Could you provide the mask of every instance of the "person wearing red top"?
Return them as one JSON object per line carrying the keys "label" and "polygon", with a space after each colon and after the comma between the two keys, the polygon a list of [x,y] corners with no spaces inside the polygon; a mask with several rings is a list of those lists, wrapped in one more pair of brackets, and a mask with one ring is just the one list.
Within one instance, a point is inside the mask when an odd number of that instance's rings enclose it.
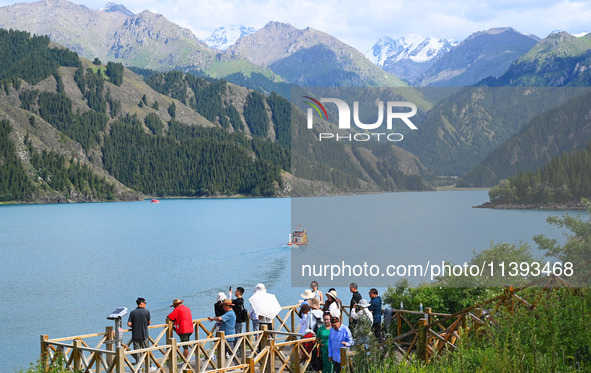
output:
{"label": "person wearing red top", "polygon": [[[170,307],[174,307],[174,310],[168,315],[168,319],[174,322],[174,328],[179,336],[181,342],[189,341],[190,336],[193,332],[193,328],[192,317],[190,309],[182,304],[185,300],[175,299]],[[186,359],[189,354],[189,346],[184,345],[183,348],[184,349],[183,353]]]}

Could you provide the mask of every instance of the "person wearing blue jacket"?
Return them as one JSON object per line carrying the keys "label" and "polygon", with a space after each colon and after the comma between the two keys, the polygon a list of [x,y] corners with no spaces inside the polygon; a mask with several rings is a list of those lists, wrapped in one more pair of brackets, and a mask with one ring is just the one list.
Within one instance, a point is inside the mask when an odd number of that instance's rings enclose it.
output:
{"label": "person wearing blue jacket", "polygon": [[330,318],[331,324],[331,328],[329,336],[329,361],[331,361],[333,365],[333,369],[334,373],[340,373],[342,364],[341,360],[340,351],[342,347],[351,347],[354,343],[352,335],[348,327],[342,324],[339,318],[334,316]]}
{"label": "person wearing blue jacket", "polygon": [[370,305],[368,310],[372,312],[373,318],[373,322],[372,327],[375,337],[381,342],[381,322],[382,300],[378,294],[378,290],[376,288],[372,288],[369,292],[370,299]]}

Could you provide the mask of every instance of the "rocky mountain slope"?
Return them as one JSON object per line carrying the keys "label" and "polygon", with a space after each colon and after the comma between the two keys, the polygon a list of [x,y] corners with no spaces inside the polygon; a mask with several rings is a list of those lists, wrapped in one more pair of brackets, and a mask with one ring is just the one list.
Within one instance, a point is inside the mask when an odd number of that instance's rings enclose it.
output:
{"label": "rocky mountain slope", "polygon": [[496,28],[474,33],[435,62],[422,76],[418,85],[423,86],[472,86],[488,76],[499,76],[506,72],[512,62],[530,50],[540,40],[535,36],[522,34],[511,28]]}
{"label": "rocky mountain slope", "polygon": [[521,171],[532,171],[548,162],[554,157],[573,150],[585,148],[591,141],[591,126],[589,101],[591,96],[588,89],[581,89],[568,90],[579,95],[562,105],[533,118],[525,127],[493,151],[476,167],[457,183],[461,186],[478,187],[490,187],[495,185],[503,179],[516,175]]}
{"label": "rocky mountain slope", "polygon": [[274,74],[243,59],[233,57],[210,47],[196,38],[190,30],[179,26],[168,20],[163,16],[146,10],[135,15],[122,5],[110,3],[99,10],[92,10],[85,6],[72,3],[66,0],[44,0],[32,3],[21,3],[0,8],[0,27],[27,31],[39,35],[49,35],[52,40],[76,52],[81,56],[91,60],[97,57],[102,60],[121,62],[128,66],[134,66],[159,70],[179,69],[204,71],[214,77],[227,75],[240,71],[249,74],[254,71],[272,78]]}
{"label": "rocky mountain slope", "polygon": [[[458,90],[441,101],[427,113],[424,120],[417,125],[420,130],[409,133],[401,144],[403,148],[418,156],[422,163],[438,175],[462,176],[481,162],[493,151],[525,126],[535,117],[546,111],[559,106],[581,93],[576,90],[561,90],[546,88],[537,89],[506,87],[493,88],[481,87],[466,87]],[[433,90],[437,92],[442,89],[424,88],[426,94]]]}
{"label": "rocky mountain slope", "polygon": [[584,34],[577,36],[562,32],[556,32],[537,43],[531,50],[512,63],[508,70],[502,75],[496,78],[492,77],[484,80],[480,85],[493,86],[543,86],[550,87],[573,86],[589,86],[591,82],[591,34]]}
{"label": "rocky mountain slope", "polygon": [[253,34],[241,38],[232,46],[226,50],[233,55],[243,57],[258,65],[268,67],[291,83],[306,86],[405,86],[402,81],[371,63],[363,54],[335,38],[323,32],[311,28],[299,29],[285,23],[271,22]]}

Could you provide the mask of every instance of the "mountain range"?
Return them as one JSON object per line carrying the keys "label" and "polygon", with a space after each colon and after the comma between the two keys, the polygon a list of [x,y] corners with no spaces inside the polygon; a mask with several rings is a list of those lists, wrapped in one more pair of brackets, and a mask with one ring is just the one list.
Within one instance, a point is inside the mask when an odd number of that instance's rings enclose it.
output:
{"label": "mountain range", "polygon": [[[136,199],[143,195],[177,196],[230,195],[308,195],[317,193],[376,192],[381,190],[430,189],[420,175],[429,173],[413,155],[401,149],[381,149],[377,151],[361,147],[353,150],[351,145],[334,147],[331,152],[339,164],[323,163],[313,160],[305,162],[316,171],[303,178],[290,175],[290,116],[297,112],[286,99],[276,94],[266,95],[220,80],[206,79],[177,71],[162,73],[154,72],[145,81],[119,63],[84,60],[61,46],[51,43],[47,37],[31,37],[28,32],[0,30],[0,43],[4,52],[0,57],[4,68],[0,76],[0,138],[2,149],[0,153],[0,200],[21,200],[50,202]],[[376,174],[375,169],[385,171]]]}
{"label": "mountain range", "polygon": [[531,49],[540,40],[536,36],[522,34],[511,28],[496,28],[485,31],[475,32],[440,58],[425,72],[417,84],[421,86],[470,86],[489,76],[498,76],[502,74],[508,69],[512,62]]}
{"label": "mountain range", "polygon": [[245,58],[255,64],[267,67],[291,83],[303,86],[334,86],[334,82],[338,81],[340,86],[405,86],[403,82],[394,76],[386,73],[368,60],[360,52],[326,33],[310,28],[298,29],[288,24],[276,22],[271,22],[253,34],[241,37],[236,43],[227,49],[228,53]]}
{"label": "mountain range", "polygon": [[274,80],[274,74],[268,70],[252,64],[242,58],[234,57],[212,48],[202,41],[198,40],[189,29],[178,26],[161,15],[145,10],[135,15],[122,5],[110,3],[99,10],[95,10],[63,0],[44,0],[32,3],[21,3],[0,8],[0,27],[27,31],[37,35],[48,35],[52,40],[76,52],[81,56],[88,59],[98,58],[107,61],[121,62],[126,65],[159,70],[179,69],[204,71],[211,76],[227,75],[238,71],[262,73]]}
{"label": "mountain range", "polygon": [[456,41],[429,37],[425,38],[418,36],[403,36],[396,39],[386,36],[384,36],[375,43],[370,50],[365,53],[366,57],[377,65],[414,85],[429,67],[433,65],[436,61],[458,44]]}
{"label": "mountain range", "polygon": [[[523,34],[509,27],[479,31],[459,43],[437,38],[402,37],[397,39],[383,37],[365,55],[328,34],[311,28],[298,29],[286,23],[272,22],[257,30],[243,26],[230,26],[218,29],[204,42],[197,39],[190,30],[174,24],[161,15],[146,11],[135,14],[120,4],[110,3],[97,11],[62,0],[45,0],[34,3],[23,3],[0,8],[0,27],[27,30],[32,33],[49,35],[52,40],[103,66],[108,60],[145,69],[145,77],[169,70],[189,71],[214,78],[222,77],[265,94],[264,98],[251,98],[271,113],[270,93],[276,90],[288,98],[291,85],[336,87],[359,86],[382,86],[459,87],[475,85],[480,88],[450,90],[446,93],[415,94],[425,102],[418,115],[421,119],[420,131],[410,133],[400,145],[406,152],[390,159],[414,159],[415,154],[430,170],[414,167],[415,174],[427,175],[431,171],[438,175],[469,176],[462,183],[473,186],[489,185],[507,174],[493,168],[487,157],[499,159],[498,152],[510,153],[507,141],[524,143],[513,138],[523,132],[533,137],[528,143],[535,143],[539,153],[551,147],[548,138],[538,137],[543,131],[525,130],[548,110],[558,110],[575,98],[567,93],[552,97],[552,90],[532,95],[529,91],[478,90],[485,87],[539,87],[588,86],[591,82],[591,35],[556,32],[541,40],[537,36]],[[179,101],[178,112],[192,122],[242,133],[248,137],[257,137],[258,129],[249,128],[244,113],[246,97],[259,97],[244,88],[226,88],[227,92],[241,92],[239,101],[223,94],[215,115],[200,108],[204,104],[195,93],[194,78],[176,79],[175,90],[165,89],[151,80],[149,99],[161,95]],[[367,166],[353,174],[365,183],[392,187],[392,175],[382,164],[378,184]],[[522,149],[518,153],[523,160],[508,168],[515,172],[535,163],[532,155]],[[573,128],[570,135],[561,135],[560,152],[583,146],[571,137],[576,132]],[[369,156],[374,163],[384,161],[369,155],[368,151],[350,148],[347,155],[356,157],[358,164],[367,164],[362,159]],[[72,94],[73,107],[83,108],[75,88],[65,83],[65,93]],[[127,114],[138,112],[135,94],[132,101],[121,100]],[[276,143],[278,133],[271,119],[265,140]],[[7,93],[3,105],[14,105],[14,94]],[[171,118],[165,115],[160,118],[166,131]],[[484,169],[492,178],[473,173]],[[123,98],[123,94],[113,87],[112,93]],[[242,129],[231,106],[236,108]],[[86,158],[100,157],[91,151]],[[69,82],[71,70],[63,80]],[[535,156],[546,161],[548,156]],[[5,106],[5,112],[15,111]],[[20,95],[22,89],[14,87]]]}
{"label": "mountain range", "polygon": [[[43,0],[35,3],[23,3],[0,8],[0,27],[18,29],[41,35],[49,35],[52,40],[78,53],[84,58],[120,62],[126,65],[163,71],[173,69],[203,73],[212,77],[224,77],[238,72],[249,78],[253,73],[261,74],[274,83],[285,81],[296,84],[339,86],[347,85],[396,86],[405,85],[399,79],[369,62],[360,52],[331,36],[313,29],[298,30],[287,24],[271,22],[262,29],[250,35],[251,29],[237,27],[242,35],[226,52],[209,46],[205,42],[198,40],[190,30],[172,23],[163,16],[146,10],[134,15],[122,5],[110,3],[99,10],[92,10],[82,5],[77,5],[65,0]],[[230,36],[234,29],[228,28],[212,36],[211,43],[224,48],[236,35]],[[283,58],[274,58],[275,65],[271,66],[263,59],[258,58],[269,38],[273,38],[273,54]],[[223,37],[227,42],[221,45]],[[308,61],[317,61],[313,65]],[[288,49],[280,48],[291,45]]]}

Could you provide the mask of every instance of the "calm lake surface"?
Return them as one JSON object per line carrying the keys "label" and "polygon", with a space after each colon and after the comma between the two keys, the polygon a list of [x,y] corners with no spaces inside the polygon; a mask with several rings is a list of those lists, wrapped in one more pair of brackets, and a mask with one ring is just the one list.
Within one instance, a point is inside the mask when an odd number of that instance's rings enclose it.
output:
{"label": "calm lake surface", "polygon": [[[291,288],[291,249],[285,245],[292,226],[292,199],[179,199],[153,204],[148,201],[117,203],[31,205],[0,205],[0,372],[13,372],[39,358],[39,335],[46,334],[53,338],[99,332],[113,323],[105,317],[118,306],[135,307],[135,298],[146,297],[153,324],[163,323],[169,311],[172,299],[181,298],[192,310],[194,318],[212,315],[216,293],[243,285],[248,299],[257,283],[263,282],[283,305],[296,304],[304,288]],[[397,234],[405,245],[416,251],[426,250],[435,243],[443,244],[446,250],[458,249],[458,258],[448,258],[457,262],[471,259],[472,249],[479,251],[489,247],[491,241],[517,243],[521,240],[532,243],[533,235],[544,233],[551,237],[560,238],[560,232],[545,222],[546,217],[564,213],[553,211],[490,210],[470,208],[487,200],[487,191],[459,191],[453,192],[397,193],[370,196],[396,205],[421,233],[417,239],[417,229],[401,229]],[[335,201],[339,206],[347,203],[347,197],[297,199],[298,206]],[[348,288],[336,287],[342,300],[347,303],[351,297]],[[321,290],[326,291],[331,284],[319,281]],[[317,226],[317,217],[310,218],[310,226]],[[362,288],[362,295],[366,297],[367,289]]]}

